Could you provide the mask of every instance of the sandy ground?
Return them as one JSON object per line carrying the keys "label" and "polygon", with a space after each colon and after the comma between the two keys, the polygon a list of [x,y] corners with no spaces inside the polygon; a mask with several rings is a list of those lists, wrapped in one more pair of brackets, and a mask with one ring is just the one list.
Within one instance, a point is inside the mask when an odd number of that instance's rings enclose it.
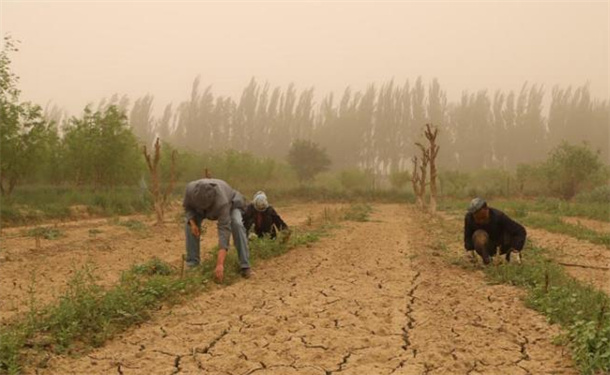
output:
{"label": "sandy ground", "polygon": [[584,218],[578,217],[563,217],[561,218],[565,223],[582,226],[584,227],[600,233],[610,233],[610,222],[606,222]]}
{"label": "sandy ground", "polygon": [[[144,224],[145,229],[134,231],[109,219],[92,219],[45,225],[58,228],[64,236],[51,240],[41,239],[38,248],[35,238],[28,236],[27,232],[32,227],[11,228],[2,230],[0,258],[0,323],[4,323],[13,317],[30,309],[29,302],[33,292],[37,305],[42,306],[56,300],[64,291],[68,281],[73,277],[75,272],[89,266],[101,286],[109,286],[115,284],[119,279],[122,272],[130,268],[133,264],[145,262],[155,256],[179,268],[185,251],[184,236],[184,225],[180,215],[181,211],[180,205],[175,205],[166,215],[166,223],[162,226],[156,226],[154,216],[138,215],[120,218],[119,222],[137,220]],[[312,217],[318,216],[325,207],[336,207],[331,205],[310,204],[306,206],[288,206],[278,209],[284,220],[290,225],[300,225]],[[206,222],[207,231],[202,240],[202,257],[209,253],[217,243],[217,235],[215,222]]]}
{"label": "sandy ground", "polygon": [[550,341],[559,332],[557,327],[549,325],[544,317],[525,307],[521,301],[522,292],[511,286],[487,285],[481,272],[471,272],[447,264],[434,248],[431,228],[412,207],[403,205],[375,205],[372,221],[365,223],[346,222],[328,237],[310,247],[298,248],[282,256],[261,263],[252,278],[196,296],[186,304],[156,313],[151,321],[132,329],[84,357],[72,358],[61,356],[50,358],[47,369],[36,369],[39,374],[320,374],[517,374],[577,374],[569,357]]}

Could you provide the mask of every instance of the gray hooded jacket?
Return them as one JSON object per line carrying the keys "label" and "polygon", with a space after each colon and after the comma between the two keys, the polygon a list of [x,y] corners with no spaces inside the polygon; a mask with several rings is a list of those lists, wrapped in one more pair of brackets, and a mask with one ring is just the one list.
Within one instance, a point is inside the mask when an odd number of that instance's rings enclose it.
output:
{"label": "gray hooded jacket", "polygon": [[217,179],[201,179],[187,183],[183,204],[185,211],[187,221],[195,218],[202,219],[216,220],[217,224],[219,243],[219,248],[228,249],[231,232],[231,209],[244,209],[245,203],[243,195],[235,190],[224,181]]}

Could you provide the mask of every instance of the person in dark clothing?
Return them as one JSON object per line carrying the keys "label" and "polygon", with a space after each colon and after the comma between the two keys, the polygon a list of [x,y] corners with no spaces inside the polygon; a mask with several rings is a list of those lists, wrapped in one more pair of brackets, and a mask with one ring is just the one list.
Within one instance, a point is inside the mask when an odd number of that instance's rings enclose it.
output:
{"label": "person in dark clothing", "polygon": [[468,212],[465,216],[464,233],[464,246],[467,251],[475,251],[483,260],[484,264],[489,264],[491,261],[491,257],[495,256],[499,247],[500,255],[505,255],[507,261],[510,261],[511,253],[515,253],[519,262],[521,258],[520,253],[524,246],[527,234],[525,228],[520,224],[513,220],[501,211],[487,206],[486,201],[477,197],[471,201]]}
{"label": "person in dark clothing", "polygon": [[254,224],[254,233],[260,238],[268,234],[273,240],[277,235],[277,230],[282,231],[287,230],[288,226],[272,206],[268,202],[267,198],[264,192],[260,191],[255,194],[252,202],[246,208],[243,218],[245,227],[248,233]]}

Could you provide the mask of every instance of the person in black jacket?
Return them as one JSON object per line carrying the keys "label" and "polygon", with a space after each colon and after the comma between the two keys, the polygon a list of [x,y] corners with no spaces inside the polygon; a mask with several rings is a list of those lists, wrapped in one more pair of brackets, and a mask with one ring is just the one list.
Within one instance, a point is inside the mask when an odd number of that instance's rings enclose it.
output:
{"label": "person in black jacket", "polygon": [[505,255],[508,262],[512,253],[516,253],[519,263],[521,258],[520,253],[524,246],[526,238],[526,230],[522,225],[514,221],[501,211],[487,206],[486,200],[477,197],[471,201],[468,211],[465,217],[464,232],[464,246],[467,251],[475,251],[483,260],[484,264],[489,264],[491,261],[491,257],[495,256],[499,247],[501,255]]}
{"label": "person in black jacket", "polygon": [[266,235],[273,239],[277,237],[277,230],[282,231],[289,229],[287,225],[273,207],[268,202],[266,194],[260,191],[255,194],[252,202],[246,208],[243,218],[244,225],[248,233],[254,224],[254,233],[260,238]]}

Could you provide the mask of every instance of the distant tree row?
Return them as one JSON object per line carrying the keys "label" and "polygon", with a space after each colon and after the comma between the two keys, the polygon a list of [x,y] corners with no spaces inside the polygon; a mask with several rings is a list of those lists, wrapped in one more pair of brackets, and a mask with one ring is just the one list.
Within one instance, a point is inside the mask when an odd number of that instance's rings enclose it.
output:
{"label": "distant tree row", "polygon": [[[362,92],[347,88],[338,101],[332,93],[316,103],[313,88],[298,92],[292,84],[284,89],[251,80],[238,102],[226,97],[215,97],[209,87],[201,91],[199,79],[194,81],[190,99],[174,107],[168,105],[160,118],[153,117],[153,96],[137,99],[131,108],[130,123],[139,138],[150,144],[157,134],[177,147],[202,152],[218,149],[233,149],[267,157],[285,158],[292,140],[303,139],[315,141],[327,149],[335,169],[359,167],[386,174],[407,168],[410,158],[415,152],[414,143],[420,139],[423,124],[431,123],[439,127],[444,152],[439,157],[439,168],[469,170],[494,167],[513,168],[524,162],[542,160],[551,149],[565,141],[573,143],[588,142],[593,149],[600,150],[602,159],[609,161],[609,102],[592,99],[587,85],[576,88],[554,88],[549,99],[541,86],[524,84],[519,92],[496,92],[491,94],[484,90],[473,93],[463,93],[459,102],[450,103],[436,78],[427,86],[419,79],[399,85],[392,81],[379,85],[371,85]],[[114,102],[118,104],[126,99],[115,97]]]}
{"label": "distant tree row", "polygon": [[[463,94],[459,103],[449,103],[437,79],[425,86],[421,78],[399,85],[392,81],[379,85],[371,85],[363,92],[346,89],[338,101],[332,93],[316,103],[313,87],[299,92],[292,84],[284,89],[250,80],[238,102],[231,98],[214,96],[209,87],[201,91],[199,79],[194,82],[189,99],[175,106],[167,104],[161,116],[154,116],[154,98],[149,95],[138,99],[132,104],[127,96],[105,99],[95,108],[88,106],[81,115],[68,118],[58,107],[42,109],[39,105],[21,101],[17,78],[10,70],[10,54],[17,49],[10,37],[6,41],[0,57],[0,187],[3,194],[10,193],[19,182],[55,183],[66,182],[76,185],[112,186],[142,182],[145,171],[140,145],[151,145],[157,136],[175,148],[188,150],[201,155],[224,155],[229,150],[236,151],[225,159],[239,161],[243,152],[263,158],[266,170],[273,171],[276,167],[272,160],[287,160],[291,146],[295,146],[290,159],[294,162],[304,146],[326,150],[328,157],[317,159],[320,171],[329,167],[343,171],[342,184],[352,186],[352,180],[370,180],[369,175],[386,174],[393,183],[408,181],[401,173],[411,169],[411,157],[418,153],[415,143],[422,140],[422,124],[431,123],[440,129],[439,144],[443,147],[437,162],[440,170],[470,171],[485,168],[513,169],[525,162],[541,162],[554,149],[565,141],[576,145],[585,140],[606,164],[609,160],[609,103],[591,98],[588,87],[553,89],[550,98],[545,99],[543,87],[526,85],[517,93],[496,92],[491,96],[485,91]],[[311,180],[311,172],[304,168],[296,173],[301,181]],[[235,164],[226,170],[238,170]],[[367,172],[363,175],[356,173],[357,169]]]}

